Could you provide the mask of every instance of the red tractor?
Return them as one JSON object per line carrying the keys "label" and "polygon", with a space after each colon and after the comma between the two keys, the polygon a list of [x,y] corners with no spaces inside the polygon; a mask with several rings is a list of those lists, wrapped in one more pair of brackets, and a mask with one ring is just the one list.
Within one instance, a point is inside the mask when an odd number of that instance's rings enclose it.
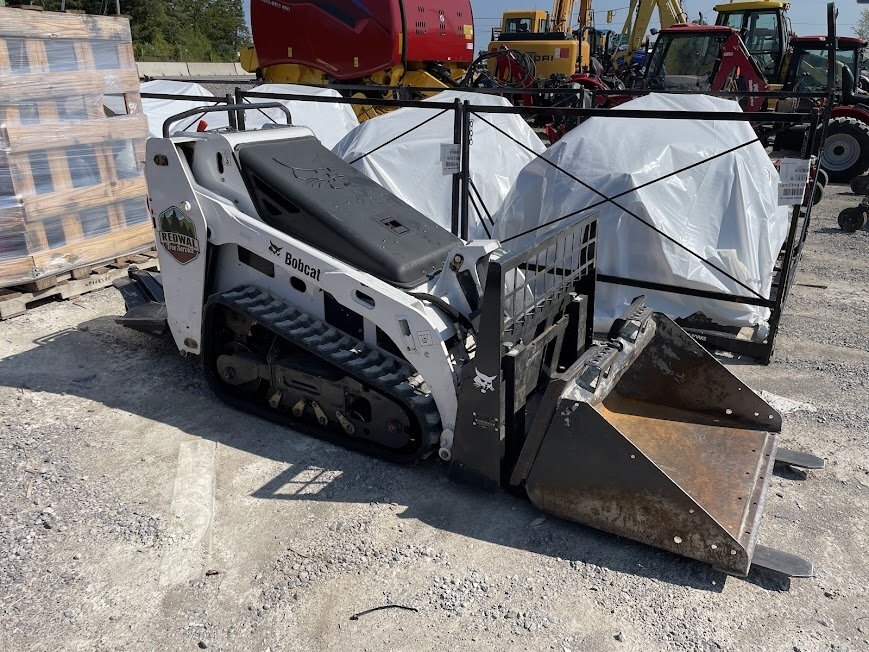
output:
{"label": "red tractor", "polygon": [[[760,93],[773,90],[754,57],[749,54],[737,30],[723,26],[689,25],[675,25],[660,32],[642,81],[642,88],[654,91],[756,91]],[[862,50],[868,43],[857,38],[839,37],[836,55],[836,78],[835,101],[823,151],[820,156],[821,167],[833,181],[849,181],[869,168],[869,95],[858,92],[855,80],[859,79]],[[793,37],[782,86],[783,91],[825,93],[827,84],[828,40],[825,36]],[[798,125],[776,137],[776,150],[800,150],[806,125]],[[764,97],[743,97],[740,103],[746,111],[759,111],[769,107]],[[819,104],[817,100],[802,99],[779,103],[778,108],[806,109],[803,103]]]}
{"label": "red tractor", "polygon": [[[747,51],[738,31],[730,27],[713,25],[679,24],[660,31],[640,84],[642,88],[656,92],[690,91],[700,93],[714,91],[769,91],[769,85],[755,60]],[[757,112],[763,108],[764,98],[746,97],[741,103],[744,109]]]}
{"label": "red tractor", "polygon": [[[836,101],[833,108],[820,161],[832,181],[848,182],[869,169],[869,95],[862,93],[855,81],[859,79],[862,60],[862,50],[867,46],[867,42],[854,37],[839,37],[836,55]],[[785,74],[783,90],[814,92],[823,93],[826,89],[827,81],[828,39],[822,36],[792,37],[790,61]]]}

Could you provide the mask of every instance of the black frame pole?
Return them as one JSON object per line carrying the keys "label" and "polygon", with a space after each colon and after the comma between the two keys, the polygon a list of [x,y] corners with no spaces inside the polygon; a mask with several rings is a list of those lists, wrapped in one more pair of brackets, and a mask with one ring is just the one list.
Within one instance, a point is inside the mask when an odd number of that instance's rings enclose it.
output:
{"label": "black frame pole", "polygon": [[827,92],[829,97],[832,98],[835,88],[836,66],[836,52],[838,48],[836,21],[838,13],[833,2],[829,2],[827,6],[828,40],[828,59],[827,82]]}
{"label": "black frame pole", "polygon": [[470,146],[472,142],[472,127],[471,114],[468,108],[470,104],[469,100],[464,100],[462,110],[462,122],[463,126],[462,133],[461,156],[461,200],[460,204],[461,214],[461,232],[460,237],[467,242],[468,239],[469,227],[469,209],[470,175],[469,165],[470,153]]}
{"label": "black frame pole", "polygon": [[[461,170],[452,174],[451,218],[451,231],[454,235],[459,236],[461,189],[462,178],[461,177]],[[464,130],[463,113],[463,108],[460,100],[455,98],[453,129],[453,144],[461,148]]]}
{"label": "black frame pole", "polygon": [[[794,206],[785,247],[784,256],[773,309],[768,322],[770,330],[764,342],[762,362],[768,364],[772,357],[785,302],[795,276],[795,267],[799,264],[810,221],[813,196],[817,178],[814,179],[808,199],[799,245],[795,244],[798,220],[802,212],[802,206]],[[828,47],[827,76],[827,96],[824,108],[823,137],[830,118],[830,112],[835,99],[836,53],[838,46],[836,31],[836,12],[834,3],[827,4]],[[811,115],[809,128],[806,133],[801,154],[802,158],[810,158],[814,152],[819,120],[818,110],[814,109]]]}
{"label": "black frame pole", "polygon": [[[238,119],[237,121],[238,112],[235,110],[231,110],[227,112],[229,125],[233,130],[238,130]],[[233,94],[228,93],[224,96],[224,100],[228,106],[234,106],[235,104]]]}
{"label": "black frame pole", "polygon": [[[246,131],[245,112],[243,111],[238,111],[237,119],[238,127],[239,131]],[[244,104],[241,87],[236,86],[234,90],[234,104]]]}
{"label": "black frame pole", "polygon": [[[829,121],[829,113],[824,109],[824,117],[822,121],[821,112],[817,108],[813,110],[813,115],[810,122],[809,137],[809,142],[804,144],[804,157],[812,159],[817,148],[816,144],[824,141],[826,126]],[[816,174],[810,188],[808,205],[804,219],[803,226],[800,238],[800,249],[806,241],[811,220],[814,193],[818,183],[818,175]],[[820,156],[816,161],[816,165],[820,170]]]}
{"label": "black frame pole", "polygon": [[764,364],[768,363],[771,359],[786,297],[788,293],[791,267],[794,262],[795,236],[802,206],[794,206],[785,245],[784,254],[779,280],[778,287],[774,289],[776,294],[768,322],[769,332],[764,341],[762,360]]}

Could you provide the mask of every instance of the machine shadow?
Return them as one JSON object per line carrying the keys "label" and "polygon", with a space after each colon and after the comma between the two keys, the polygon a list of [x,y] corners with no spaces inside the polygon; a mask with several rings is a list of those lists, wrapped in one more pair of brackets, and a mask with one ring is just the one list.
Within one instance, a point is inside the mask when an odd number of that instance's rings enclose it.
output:
{"label": "machine shadow", "polygon": [[[817,233],[827,234],[831,234],[845,236],[853,236],[853,233],[847,232],[843,230],[839,227],[823,227],[816,229]],[[858,230],[864,230],[862,228]]]}
{"label": "machine shadow", "polygon": [[[528,501],[505,492],[487,492],[451,483],[444,475],[445,467],[435,458],[410,468],[395,465],[302,435],[223,405],[211,392],[195,359],[180,357],[170,338],[155,338],[122,328],[108,318],[99,318],[33,341],[35,348],[0,360],[0,385],[33,391],[72,395],[174,427],[190,435],[206,439],[288,465],[286,469],[252,494],[260,499],[394,504],[407,507],[398,516],[474,539],[548,556],[603,567],[611,570],[711,592],[722,592],[726,575],[703,564],[538,512]],[[752,573],[747,580],[771,591],[786,590],[787,581],[768,573]],[[138,437],[138,433],[118,431],[119,439]]]}

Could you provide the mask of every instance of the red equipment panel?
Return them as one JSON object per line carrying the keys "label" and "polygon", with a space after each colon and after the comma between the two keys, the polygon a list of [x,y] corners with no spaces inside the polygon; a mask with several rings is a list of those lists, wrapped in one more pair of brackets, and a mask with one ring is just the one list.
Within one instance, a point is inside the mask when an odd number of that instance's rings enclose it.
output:
{"label": "red equipment panel", "polygon": [[473,58],[473,19],[470,0],[417,0],[411,5],[399,0],[251,0],[252,33],[260,67],[287,63],[300,64],[318,69],[339,80],[359,78],[404,62],[470,62]]}

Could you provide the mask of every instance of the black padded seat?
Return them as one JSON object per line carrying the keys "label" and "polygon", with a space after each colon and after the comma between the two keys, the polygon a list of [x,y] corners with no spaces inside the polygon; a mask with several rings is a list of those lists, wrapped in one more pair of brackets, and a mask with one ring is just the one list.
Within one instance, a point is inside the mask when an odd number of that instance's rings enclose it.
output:
{"label": "black padded seat", "polygon": [[417,287],[440,272],[448,254],[461,240],[420,213],[353,168],[326,148],[314,136],[238,145],[236,151],[241,171],[260,216],[269,225],[383,281],[404,288]]}

